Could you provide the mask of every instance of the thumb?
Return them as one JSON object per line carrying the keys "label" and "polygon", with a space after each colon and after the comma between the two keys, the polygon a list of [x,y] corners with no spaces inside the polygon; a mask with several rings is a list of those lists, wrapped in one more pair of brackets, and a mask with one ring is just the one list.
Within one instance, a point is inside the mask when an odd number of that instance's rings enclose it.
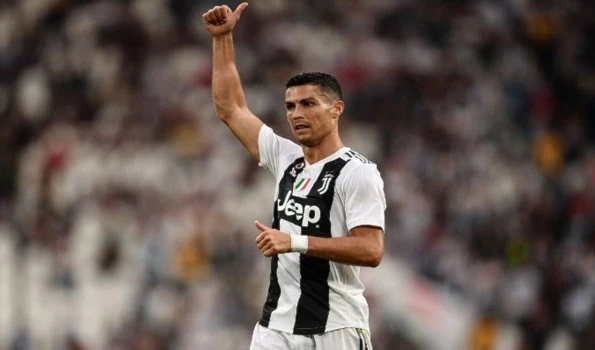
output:
{"label": "thumb", "polygon": [[244,3],[239,4],[234,12],[235,16],[236,14],[237,19],[239,19],[244,11],[248,6],[248,3],[246,2],[242,2]]}
{"label": "thumb", "polygon": [[254,221],[256,227],[262,232],[269,230],[270,228],[264,225],[257,220],[255,220],[255,223]]}

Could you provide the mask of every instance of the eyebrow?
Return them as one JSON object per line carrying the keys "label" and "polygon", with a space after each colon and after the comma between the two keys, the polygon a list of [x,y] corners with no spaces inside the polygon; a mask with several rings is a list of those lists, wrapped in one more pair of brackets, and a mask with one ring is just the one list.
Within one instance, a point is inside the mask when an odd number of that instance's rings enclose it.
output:
{"label": "eyebrow", "polygon": [[[316,102],[317,100],[313,97],[310,97],[306,98],[298,100],[297,103],[312,102]],[[286,106],[288,104],[295,104],[296,102],[296,101],[286,100],[285,102]]]}

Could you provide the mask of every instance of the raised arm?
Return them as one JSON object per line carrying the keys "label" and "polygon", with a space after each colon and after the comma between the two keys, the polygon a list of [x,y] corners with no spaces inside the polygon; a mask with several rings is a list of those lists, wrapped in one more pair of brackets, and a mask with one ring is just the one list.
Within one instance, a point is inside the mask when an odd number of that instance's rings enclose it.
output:
{"label": "raised arm", "polygon": [[217,114],[239,140],[253,158],[259,161],[258,136],[263,122],[248,109],[239,74],[236,66],[232,32],[240,17],[248,4],[243,2],[233,11],[227,6],[216,6],[203,15],[203,20],[207,29],[213,37],[213,57],[212,92]]}

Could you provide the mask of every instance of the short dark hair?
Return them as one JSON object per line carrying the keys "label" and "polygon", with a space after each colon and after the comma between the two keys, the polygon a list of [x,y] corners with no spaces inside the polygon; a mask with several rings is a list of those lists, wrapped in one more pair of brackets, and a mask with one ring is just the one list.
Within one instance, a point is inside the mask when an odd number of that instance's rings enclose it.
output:
{"label": "short dark hair", "polygon": [[329,74],[320,72],[303,72],[292,77],[288,80],[286,84],[286,88],[308,84],[317,85],[323,92],[341,100],[342,98],[342,92],[341,87],[339,83],[336,78]]}

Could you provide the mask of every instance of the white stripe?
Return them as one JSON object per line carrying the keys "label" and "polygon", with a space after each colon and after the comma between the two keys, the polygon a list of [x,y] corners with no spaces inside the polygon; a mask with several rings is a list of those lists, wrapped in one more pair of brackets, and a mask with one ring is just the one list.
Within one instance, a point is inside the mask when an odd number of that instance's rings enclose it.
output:
{"label": "white stripe", "polygon": [[[327,322],[327,331],[337,329],[342,327],[342,325],[349,324],[359,328],[368,328],[368,306],[363,294],[363,285],[359,279],[351,281],[342,280],[341,276],[359,276],[359,267],[331,262],[330,264],[329,285],[330,290],[329,297],[330,310]],[[350,283],[350,288],[346,288],[346,283]]]}

